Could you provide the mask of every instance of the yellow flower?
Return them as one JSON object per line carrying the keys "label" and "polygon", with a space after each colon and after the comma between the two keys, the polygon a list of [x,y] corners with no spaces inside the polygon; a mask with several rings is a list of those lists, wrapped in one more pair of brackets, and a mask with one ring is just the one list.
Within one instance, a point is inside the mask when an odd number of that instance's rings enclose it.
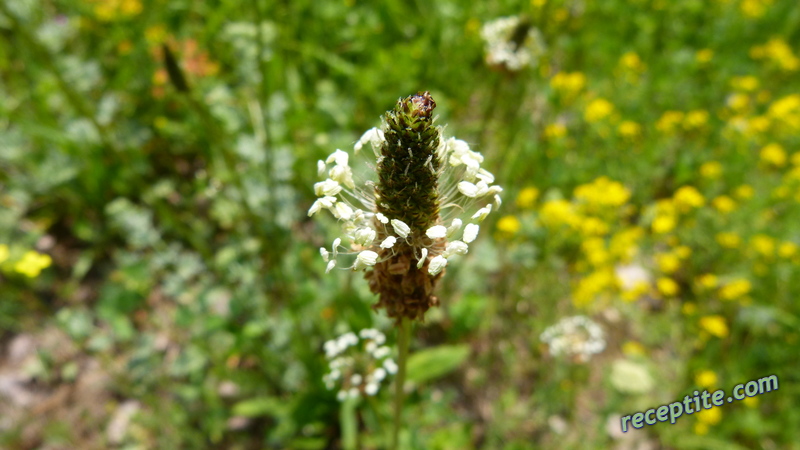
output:
{"label": "yellow flower", "polygon": [[584,74],[580,72],[567,73],[565,72],[559,72],[553,76],[550,82],[551,87],[555,90],[568,94],[574,94],[583,89],[586,83],[586,78]]}
{"label": "yellow flower", "polygon": [[746,397],[743,401],[743,402],[747,407],[751,408],[755,408],[758,406],[759,402],[758,397]]}
{"label": "yellow flower", "polygon": [[586,254],[586,258],[593,266],[598,267],[604,265],[610,258],[605,246],[605,241],[601,238],[596,237],[594,238],[589,238],[582,243],[582,251]]}
{"label": "yellow flower", "polygon": [[685,302],[682,307],[681,310],[684,315],[692,315],[696,312],[697,308],[696,304],[692,302]]}
{"label": "yellow flower", "polygon": [[659,268],[663,273],[668,274],[674,273],[676,271],[680,268],[680,260],[675,254],[671,253],[662,254],[656,255],[656,260]]}
{"label": "yellow flower", "polygon": [[691,248],[687,246],[683,245],[676,247],[675,252],[676,256],[681,259],[685,259],[691,256],[692,252]]}
{"label": "yellow flower", "polygon": [[631,139],[638,137],[641,133],[641,126],[637,123],[629,120],[625,120],[619,125],[618,130],[619,133],[622,137]]}
{"label": "yellow flower", "polygon": [[43,269],[50,266],[52,262],[51,256],[38,253],[34,251],[27,251],[20,260],[15,263],[14,268],[15,271],[28,277],[33,278],[39,275]]}
{"label": "yellow flower", "polygon": [[715,288],[718,284],[718,278],[716,275],[708,273],[709,274],[704,274],[698,277],[697,281],[703,288],[707,289],[711,289]]}
{"label": "yellow flower", "polygon": [[576,226],[578,223],[580,218],[574,210],[573,206],[569,201],[563,200],[551,200],[544,203],[545,204],[541,207],[540,216],[541,221],[547,226],[554,226],[563,225]]}
{"label": "yellow flower", "polygon": [[713,207],[722,213],[726,214],[731,212],[735,210],[737,205],[734,200],[729,197],[725,195],[721,195],[723,196],[716,197],[712,202]]}
{"label": "yellow flower", "polygon": [[667,111],[662,114],[660,119],[656,122],[656,128],[661,132],[667,134],[671,133],[676,130],[677,126],[683,121],[684,117],[684,113],[679,111]]}
{"label": "yellow flower", "polygon": [[145,40],[151,45],[159,44],[165,41],[168,35],[167,30],[164,25],[155,25],[148,27],[145,31]]}
{"label": "yellow flower", "polygon": [[702,370],[696,373],[695,378],[695,382],[698,387],[705,388],[712,388],[717,385],[718,379],[716,373],[710,370],[706,369],[707,370]]}
{"label": "yellow flower", "polygon": [[726,103],[729,108],[734,111],[740,113],[744,111],[748,108],[750,102],[749,98],[746,94],[740,93],[736,93],[728,96]]}
{"label": "yellow flower", "polygon": [[750,119],[749,124],[749,128],[755,133],[763,133],[769,130],[770,124],[770,119],[765,116],[755,116]]}
{"label": "yellow flower", "polygon": [[773,3],[773,0],[743,0],[740,4],[740,9],[743,15],[749,18],[756,19],[761,17],[765,14],[767,7]]}
{"label": "yellow flower", "polygon": [[703,64],[707,63],[711,61],[714,53],[711,49],[702,49],[696,52],[695,58],[697,62]]}
{"label": "yellow flower", "polygon": [[626,203],[630,197],[630,191],[623,185],[604,176],[601,176],[592,182],[575,187],[574,197],[585,202],[590,205],[613,207],[617,207]]}
{"label": "yellow flower", "polygon": [[611,115],[614,110],[614,105],[606,99],[598,98],[591,101],[587,106],[584,112],[584,117],[587,122],[596,122],[604,119]]}
{"label": "yellow flower", "polygon": [[772,237],[763,234],[759,234],[752,237],[751,242],[751,246],[755,251],[763,256],[768,258],[774,256],[776,244],[775,241]]}
{"label": "yellow flower", "polygon": [[723,300],[732,300],[740,298],[748,294],[751,290],[752,286],[749,280],[743,279],[736,279],[728,283],[720,289],[719,294]]}
{"label": "yellow flower", "polygon": [[736,90],[740,91],[749,92],[753,92],[757,90],[759,86],[759,80],[754,76],[742,76],[738,77],[733,77],[730,82],[731,87]]}
{"label": "yellow flower", "polygon": [[709,315],[701,318],[699,322],[700,327],[712,335],[722,338],[728,336],[729,330],[725,319],[719,315]]}
{"label": "yellow flower", "polygon": [[8,259],[9,255],[9,250],[8,246],[4,244],[0,244],[0,264],[4,262]]}
{"label": "yellow flower", "polygon": [[683,186],[677,190],[673,197],[675,205],[683,212],[686,212],[693,208],[699,208],[705,204],[705,199],[701,193],[695,188],[691,186]]}
{"label": "yellow flower", "polygon": [[640,57],[634,52],[627,52],[621,56],[619,63],[622,68],[630,72],[640,73],[646,71],[646,65],[642,61]]}
{"label": "yellow flower", "polygon": [[659,215],[655,217],[652,223],[652,231],[658,234],[662,234],[667,233],[671,231],[676,227],[677,223],[676,218],[672,215]]}
{"label": "yellow flower", "polygon": [[722,408],[718,407],[713,407],[709,409],[704,408],[696,414],[699,422],[709,425],[714,425],[718,424],[721,420],[722,416],[721,412]]}
{"label": "yellow flower", "polygon": [[595,300],[597,296],[607,289],[614,287],[616,284],[616,279],[613,270],[599,270],[591,273],[578,282],[573,293],[573,301],[576,306],[586,306]]}
{"label": "yellow flower", "polygon": [[[781,243],[778,249],[778,254],[783,258],[790,258],[794,256],[797,252],[798,248],[797,244],[787,241],[782,243]],[[2,262],[2,257],[0,254],[0,262]]]}
{"label": "yellow flower", "polygon": [[703,127],[707,123],[709,115],[707,111],[703,110],[695,110],[687,113],[684,120],[683,126],[687,129],[695,129]]}
{"label": "yellow flower", "polygon": [[721,163],[717,161],[709,161],[700,166],[700,173],[704,178],[715,179],[721,175],[723,171],[723,167]]}
{"label": "yellow flower", "polygon": [[677,294],[679,290],[679,286],[675,281],[670,278],[665,277],[661,277],[657,280],[656,285],[657,289],[665,296],[673,296]]}
{"label": "yellow flower", "polygon": [[587,235],[603,235],[608,233],[609,229],[608,225],[600,219],[595,217],[587,217],[580,223],[580,228],[583,233]]}
{"label": "yellow flower", "polygon": [[716,241],[723,247],[731,249],[737,248],[741,243],[741,238],[738,234],[731,232],[723,232],[716,235]]}
{"label": "yellow flower", "polygon": [[735,191],[735,195],[741,199],[748,199],[753,197],[754,193],[754,189],[749,185],[745,184],[737,187]]}
{"label": "yellow flower", "polygon": [[609,251],[617,257],[620,261],[624,262],[628,261],[635,256],[638,250],[637,242],[644,234],[644,230],[639,227],[633,227],[617,232],[611,239],[609,246]]}
{"label": "yellow flower", "polygon": [[518,233],[521,228],[521,224],[517,217],[512,215],[506,215],[500,219],[497,223],[497,229],[502,232],[512,235]]}
{"label": "yellow flower", "polygon": [[627,341],[622,345],[622,350],[625,355],[645,355],[646,352],[644,348],[641,343],[634,341]]}
{"label": "yellow flower", "polygon": [[522,190],[519,193],[516,200],[516,204],[521,208],[528,209],[533,208],[534,205],[539,195],[539,190],[534,187],[527,187]]}
{"label": "yellow flower", "polygon": [[544,130],[544,136],[549,139],[555,139],[563,137],[567,135],[567,129],[565,125],[561,123],[552,123],[554,124],[547,125]]}
{"label": "yellow flower", "polygon": [[796,166],[800,166],[800,151],[792,154],[791,159],[791,163]]}
{"label": "yellow flower", "polygon": [[700,436],[705,435],[708,433],[709,429],[708,425],[700,422],[696,422],[694,426],[694,433]]}
{"label": "yellow flower", "polygon": [[770,143],[761,149],[760,154],[760,158],[763,163],[776,167],[783,167],[786,163],[787,159],[787,155],[782,146],[776,143]]}
{"label": "yellow flower", "polygon": [[765,45],[752,47],[749,55],[755,59],[766,59],[785,71],[796,71],[800,66],[800,59],[794,55],[790,46],[782,38],[772,38]]}

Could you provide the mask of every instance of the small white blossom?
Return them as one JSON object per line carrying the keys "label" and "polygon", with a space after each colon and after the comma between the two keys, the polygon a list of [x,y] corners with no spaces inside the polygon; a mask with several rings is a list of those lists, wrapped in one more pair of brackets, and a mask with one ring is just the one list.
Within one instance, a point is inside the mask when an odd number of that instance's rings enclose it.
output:
{"label": "small white blossom", "polygon": [[575,357],[580,362],[587,362],[593,354],[599,353],[606,347],[602,329],[595,323],[585,316],[580,315],[565,318],[547,329],[541,334],[540,338],[549,345],[550,353],[555,356],[563,355]]}
{"label": "small white blossom", "polygon": [[323,247],[322,246],[319,250],[324,262],[328,262],[329,260],[329,252]]}
{"label": "small white blossom", "polygon": [[382,224],[386,224],[390,222],[389,221],[387,217],[381,213],[376,213],[375,216]]}
{"label": "small white blossom", "polygon": [[419,269],[423,266],[428,254],[428,249],[424,247],[421,251],[421,256],[417,264],[417,268]]}
{"label": "small white blossom", "polygon": [[447,229],[447,237],[450,237],[459,230],[461,229],[463,223],[461,219],[455,218]]}
{"label": "small white blossom", "polygon": [[366,247],[370,246],[374,240],[376,236],[376,231],[371,228],[366,227],[356,230],[355,237],[355,242],[360,245]]}
{"label": "small white blossom", "polygon": [[479,225],[475,224],[469,224],[464,228],[463,239],[464,243],[469,243],[473,242],[476,238],[480,229]]}
{"label": "small white blossom", "polygon": [[391,374],[396,374],[398,367],[394,361],[390,359],[386,359],[388,360],[385,360],[383,366],[388,373]]}
{"label": "small white blossom", "polygon": [[314,188],[315,194],[319,196],[336,196],[340,191],[341,193],[342,188],[338,182],[330,179],[325,179],[327,180],[321,182],[315,183]]}
{"label": "small white blossom", "polygon": [[426,231],[426,235],[431,239],[444,238],[447,233],[447,228],[441,225],[437,225],[432,227],[431,227]]}
{"label": "small white blossom", "polygon": [[376,395],[382,382],[393,367],[395,373],[397,366],[389,356],[390,351],[388,347],[376,347],[385,341],[385,335],[376,329],[368,328],[355,333],[349,332],[324,343],[325,356],[329,361],[330,371],[323,375],[322,379],[327,389],[332,390],[338,388],[337,399],[343,401],[348,398],[356,398],[361,395]]}
{"label": "small white blossom", "polygon": [[392,219],[391,224],[393,228],[397,235],[403,238],[407,238],[410,232],[410,227],[402,221],[398,219]]}
{"label": "small white blossom", "polygon": [[365,268],[369,266],[373,266],[377,263],[378,255],[376,252],[369,250],[365,250],[360,252],[359,252],[355,263],[353,267],[354,270],[359,270]]}
{"label": "small white blossom", "polygon": [[483,220],[490,213],[492,209],[492,205],[488,204],[475,213],[471,218],[473,219],[477,219],[479,222]]}
{"label": "small white blossom", "polygon": [[380,245],[380,247],[385,249],[392,248],[395,244],[397,240],[397,238],[393,236],[388,236]]}
{"label": "small white blossom", "polygon": [[331,169],[329,173],[330,178],[351,189],[355,187],[354,181],[352,175],[352,171],[349,166],[341,165],[337,165]]}
{"label": "small white blossom", "polygon": [[327,158],[326,163],[329,164],[334,162],[338,166],[347,166],[349,161],[349,154],[339,149],[335,149],[337,150]]}
{"label": "small white blossom", "polygon": [[334,259],[337,257],[338,253],[338,249],[341,244],[341,238],[335,238],[332,244],[332,255]]}
{"label": "small white blossom", "polygon": [[380,147],[385,139],[382,130],[375,128],[371,128],[365,132],[357,142],[354,147],[354,152],[357,154],[362,148],[365,143],[370,143],[376,156],[379,155],[379,151]]}
{"label": "small white blossom", "polygon": [[456,240],[447,243],[445,252],[443,254],[444,257],[448,258],[453,255],[457,254],[458,255],[462,255],[467,254],[468,250],[468,245],[462,241]]}
{"label": "small white blossom", "polygon": [[322,160],[318,160],[317,165],[317,171],[318,177],[322,178],[324,176],[327,169],[327,165]]}
{"label": "small white blossom", "polygon": [[376,394],[379,388],[379,384],[372,382],[374,383],[368,383],[365,387],[365,393],[370,396],[372,396]]}
{"label": "small white blossom", "polygon": [[373,357],[377,358],[375,359],[380,359],[384,358],[390,354],[391,352],[390,348],[386,346],[382,346],[373,351],[372,353]]}
{"label": "small white blossom", "polygon": [[360,385],[363,380],[363,377],[359,374],[355,373],[357,374],[353,374],[350,379],[351,383],[351,384],[356,386]]}
{"label": "small white blossom", "polygon": [[444,269],[447,264],[447,260],[443,255],[439,255],[431,259],[428,270],[429,274],[434,276],[440,273]]}
{"label": "small white blossom", "polygon": [[334,268],[336,264],[336,260],[331,260],[327,263],[326,267],[326,271],[324,272],[328,273]]}
{"label": "small white blossom", "polygon": [[322,198],[319,198],[313,203],[308,212],[308,216],[310,217],[312,216],[323,208],[329,208],[333,207],[336,202],[336,197],[331,196],[327,196]]}
{"label": "small white blossom", "polygon": [[477,196],[478,190],[477,186],[471,182],[465,181],[461,181],[463,182],[458,183],[458,190],[464,195],[471,198],[475,198]]}
{"label": "small white blossom", "polygon": [[334,215],[337,219],[347,220],[351,218],[354,212],[352,208],[348,205],[342,202],[337,202],[333,210],[332,211]]}
{"label": "small white blossom", "polygon": [[387,374],[385,369],[381,367],[378,367],[373,373],[373,379],[377,381],[381,381],[385,378]]}

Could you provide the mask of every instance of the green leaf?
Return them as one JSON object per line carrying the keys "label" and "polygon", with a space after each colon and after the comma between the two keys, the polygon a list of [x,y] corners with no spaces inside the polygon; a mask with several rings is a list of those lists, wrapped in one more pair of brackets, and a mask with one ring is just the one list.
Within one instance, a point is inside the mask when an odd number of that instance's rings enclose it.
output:
{"label": "green leaf", "polygon": [[261,397],[242,401],[234,405],[232,411],[235,416],[253,417],[266,416],[271,416],[275,417],[283,415],[285,406],[279,399],[271,397]]}
{"label": "green leaf", "polygon": [[445,346],[441,346],[424,350],[413,354],[409,358],[407,368],[407,379],[418,384],[441,377],[457,369],[466,359],[469,355],[470,351],[469,345],[463,344],[461,345]]}

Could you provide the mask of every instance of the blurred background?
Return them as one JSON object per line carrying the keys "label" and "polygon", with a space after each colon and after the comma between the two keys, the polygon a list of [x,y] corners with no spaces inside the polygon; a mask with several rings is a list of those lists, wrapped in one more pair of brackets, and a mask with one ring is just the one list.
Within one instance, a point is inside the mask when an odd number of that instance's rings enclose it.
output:
{"label": "blurred background", "polygon": [[[800,9],[793,0],[582,0],[383,2],[124,0],[0,0],[0,447],[12,449],[179,448],[283,449],[385,448],[391,424],[392,376],[370,395],[362,391],[342,402],[324,343],[366,329],[378,329],[394,350],[393,323],[369,307],[376,301],[359,273],[326,269],[318,250],[340,234],[334,218],[308,219],[318,161],[338,148],[348,150],[401,97],[430,90],[446,135],[468,141],[503,188],[504,206],[486,220],[471,252],[449,267],[438,291],[441,302],[414,331],[403,443],[413,449],[526,448],[799,448],[800,189]],[[707,390],[711,392],[775,373],[779,390],[622,435],[619,418]],[[367,342],[348,349],[371,371]]]}

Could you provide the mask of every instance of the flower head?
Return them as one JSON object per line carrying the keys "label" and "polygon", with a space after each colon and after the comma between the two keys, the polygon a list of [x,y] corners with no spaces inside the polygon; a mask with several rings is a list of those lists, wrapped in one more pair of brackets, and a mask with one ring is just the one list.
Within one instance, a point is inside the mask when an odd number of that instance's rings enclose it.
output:
{"label": "flower head", "polygon": [[327,178],[313,186],[318,197],[309,210],[309,217],[325,209],[341,222],[345,239],[350,241],[349,252],[338,239],[330,252],[326,249],[319,250],[329,270],[337,265],[337,258],[351,258],[353,262],[348,267],[355,270],[365,270],[371,290],[381,296],[375,308],[385,308],[391,318],[421,319],[429,307],[438,303],[432,293],[450,258],[468,253],[468,245],[477,237],[480,221],[500,205],[501,187],[494,185],[494,176],[481,167],[483,156],[469,148],[466,142],[452,138],[444,139],[441,128],[433,125],[434,101],[427,92],[400,99],[394,109],[386,113],[383,127],[370,129],[355,143],[353,155],[338,149],[324,161],[318,161],[318,172]]}
{"label": "flower head", "polygon": [[540,339],[549,345],[550,353],[555,356],[563,355],[575,358],[579,362],[587,362],[593,354],[601,353],[606,345],[603,330],[586,316],[579,315],[565,318],[547,329],[541,334]]}
{"label": "flower head", "polygon": [[535,65],[536,59],[544,53],[545,48],[541,34],[538,29],[532,27],[529,20],[515,16],[500,18],[485,24],[481,31],[481,35],[485,42],[486,54],[486,61],[490,66],[501,67],[513,72],[518,71],[527,66]]}
{"label": "flower head", "polygon": [[351,332],[346,333],[335,339],[325,342],[323,349],[329,362],[330,371],[323,376],[323,381],[329,390],[339,385],[340,390],[337,394],[337,398],[342,401],[348,398],[355,398],[363,394],[371,396],[377,393],[383,380],[390,374],[394,374],[397,370],[397,365],[389,356],[391,351],[385,344],[385,335],[376,329],[362,329],[358,334]]}

